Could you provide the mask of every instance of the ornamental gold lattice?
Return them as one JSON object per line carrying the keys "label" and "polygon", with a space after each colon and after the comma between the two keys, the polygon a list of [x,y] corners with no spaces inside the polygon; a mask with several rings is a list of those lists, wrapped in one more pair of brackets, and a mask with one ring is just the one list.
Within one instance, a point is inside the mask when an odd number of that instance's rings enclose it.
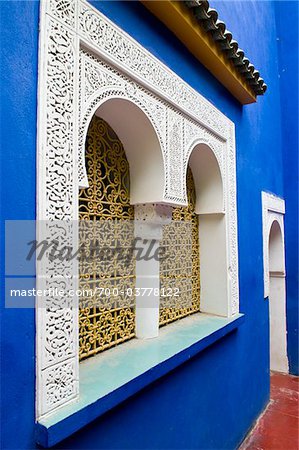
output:
{"label": "ornamental gold lattice", "polygon": [[[89,187],[80,191],[79,197],[80,243],[86,243],[94,238],[96,232],[98,237],[100,229],[101,239],[105,239],[116,250],[114,258],[108,258],[104,261],[99,258],[81,258],[79,263],[80,269],[80,279],[79,286],[81,291],[90,290],[96,293],[96,288],[115,289],[119,296],[107,297],[95,298],[82,298],[80,303],[79,318],[79,359],[83,359],[134,337],[135,320],[134,305],[134,298],[125,298],[127,289],[135,287],[135,264],[133,258],[125,260],[119,260],[116,255],[117,247],[131,247],[134,236],[133,224],[134,216],[134,207],[130,205],[129,180],[129,167],[123,146],[111,127],[101,118],[94,116],[88,130],[86,145],[86,163]],[[125,292],[120,299],[120,292]]]}
{"label": "ornamental gold lattice", "polygon": [[188,167],[187,176],[187,185],[188,207],[174,207],[172,213],[172,221],[169,225],[165,225],[163,231],[163,238],[160,245],[165,248],[167,257],[166,259],[160,262],[160,283],[161,293],[165,293],[169,288],[173,293],[176,288],[179,292],[179,297],[168,297],[160,299],[160,327],[194,313],[199,312],[200,308],[200,277],[199,254],[199,229],[198,216],[195,212],[195,204],[196,198],[195,187],[191,169]]}
{"label": "ornamental gold lattice", "polygon": [[[112,247],[131,248],[134,237],[134,208],[130,203],[129,180],[129,167],[123,146],[111,127],[102,119],[96,116],[92,120],[88,131],[86,145],[86,163],[89,187],[80,191],[79,200],[80,236],[80,244],[89,242],[99,236]],[[126,298],[126,291],[135,289],[135,262],[133,258],[122,260],[115,258],[106,259],[86,257],[80,259],[80,279],[79,286],[82,292],[88,291],[96,292],[96,288],[101,288],[118,291],[118,295],[97,298],[95,293],[93,297],[81,297],[79,315],[79,356],[81,360],[133,338],[135,325],[134,297]],[[163,298],[160,309],[160,325],[162,326],[199,311],[199,264],[198,217],[195,213],[195,190],[192,172],[188,168],[187,179],[188,207],[173,207],[171,224],[164,226],[161,246],[165,247],[167,259],[160,263],[160,290],[179,290],[179,298]],[[187,228],[179,225],[186,224]]]}

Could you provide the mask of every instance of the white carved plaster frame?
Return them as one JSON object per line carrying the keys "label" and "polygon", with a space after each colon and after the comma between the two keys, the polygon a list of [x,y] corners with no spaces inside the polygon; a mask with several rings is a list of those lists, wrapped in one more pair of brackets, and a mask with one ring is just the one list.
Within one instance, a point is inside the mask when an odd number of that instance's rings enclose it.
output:
{"label": "white carved plaster frame", "polygon": [[[229,285],[229,316],[239,312],[237,226],[236,195],[235,136],[234,124],[203,97],[134,40],[84,0],[41,0],[39,62],[37,164],[37,220],[78,220],[78,187],[86,185],[84,162],[84,142],[89,120],[104,98],[123,97],[135,102],[149,117],[159,138],[165,165],[165,191],[161,203],[176,205],[186,205],[185,177],[189,157],[194,146],[200,142],[208,144],[215,154],[221,171],[224,189],[224,211],[226,219],[228,281]],[[78,310],[74,303],[69,307],[53,312],[41,307],[43,301],[38,298],[36,315],[37,343],[37,414],[38,418],[77,398],[79,394],[78,325]],[[37,267],[37,284],[40,289],[49,287],[49,275],[57,278],[57,268],[38,262]],[[86,68],[86,64],[94,67],[99,77],[94,83],[94,92],[88,93],[86,74],[91,76],[91,69]],[[106,85],[100,86],[100,77],[111,81],[108,94]],[[66,288],[76,288],[77,280],[70,278]]]}
{"label": "white carved plaster frame", "polygon": [[269,269],[269,237],[271,228],[274,221],[277,221],[279,225],[281,230],[283,250],[285,248],[284,235],[284,223],[285,205],[285,201],[281,198],[269,193],[262,192],[262,212],[263,234],[263,258],[264,280],[264,298],[269,297],[270,276]]}

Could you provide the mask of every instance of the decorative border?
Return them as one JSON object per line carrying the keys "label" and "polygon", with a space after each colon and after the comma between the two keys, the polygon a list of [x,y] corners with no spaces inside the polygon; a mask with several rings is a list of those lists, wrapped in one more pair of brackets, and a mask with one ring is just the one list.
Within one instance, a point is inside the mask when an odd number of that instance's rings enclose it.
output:
{"label": "decorative border", "polygon": [[[206,143],[214,152],[219,164],[223,180],[226,217],[228,263],[230,278],[230,311],[232,315],[238,313],[238,264],[237,239],[236,186],[234,126],[230,120],[168,68],[130,37],[84,0],[41,0],[38,108],[38,182],[37,221],[70,221],[78,219],[78,189],[87,183],[84,164],[84,142],[89,121],[95,111],[103,101],[116,96],[129,99],[143,110],[153,125],[159,139],[164,160],[165,188],[161,203],[183,205],[187,203],[185,180],[188,159],[195,143]],[[47,301],[54,299],[38,299],[37,304],[37,418],[78,397],[79,370],[78,357],[78,308],[71,302],[64,308],[47,307]],[[37,264],[37,284],[40,289],[54,288],[60,285],[62,268],[49,262]],[[65,289],[76,289],[77,280],[71,276],[63,280]],[[63,272],[74,273],[75,267],[63,267]],[[38,224],[38,238],[43,233]]]}
{"label": "decorative border", "polygon": [[269,274],[269,236],[272,224],[275,220],[279,223],[281,229],[283,242],[283,248],[285,248],[284,239],[284,221],[283,217],[285,213],[285,201],[278,197],[273,194],[262,192],[262,212],[263,234],[263,256],[264,278],[264,298],[267,298],[269,295],[270,275]]}

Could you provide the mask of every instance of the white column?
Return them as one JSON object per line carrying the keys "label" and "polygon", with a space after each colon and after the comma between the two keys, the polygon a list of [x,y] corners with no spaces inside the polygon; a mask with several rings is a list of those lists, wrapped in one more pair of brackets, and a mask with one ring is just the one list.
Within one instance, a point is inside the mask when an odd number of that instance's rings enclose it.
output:
{"label": "white column", "polygon": [[270,272],[269,297],[270,328],[270,369],[276,371],[286,373],[289,371],[287,354],[287,341],[286,318],[286,301],[285,278],[285,274],[282,272]]}
{"label": "white column", "polygon": [[159,294],[160,282],[159,274],[160,270],[159,255],[159,246],[162,238],[163,224],[167,223],[171,218],[171,207],[153,204],[147,204],[145,205],[135,205],[135,233],[136,243],[135,247],[136,251],[136,304],[135,327],[136,337],[141,339],[154,338],[158,336],[159,332],[159,308],[160,298]]}

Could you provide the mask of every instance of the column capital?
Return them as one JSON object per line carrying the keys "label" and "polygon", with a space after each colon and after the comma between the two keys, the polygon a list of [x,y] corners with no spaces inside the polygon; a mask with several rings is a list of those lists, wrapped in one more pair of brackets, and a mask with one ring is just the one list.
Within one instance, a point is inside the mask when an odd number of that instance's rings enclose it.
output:
{"label": "column capital", "polygon": [[149,203],[147,204],[141,204],[135,205],[135,236],[144,239],[149,239],[162,240],[162,229],[163,225],[170,223],[172,215],[172,207],[164,204]]}

